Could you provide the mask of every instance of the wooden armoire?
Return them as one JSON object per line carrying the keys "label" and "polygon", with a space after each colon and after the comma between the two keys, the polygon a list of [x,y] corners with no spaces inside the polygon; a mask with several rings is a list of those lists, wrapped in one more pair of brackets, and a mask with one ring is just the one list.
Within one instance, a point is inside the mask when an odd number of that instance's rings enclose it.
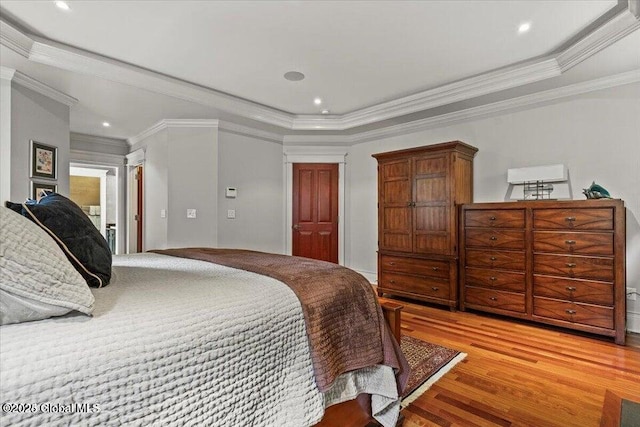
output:
{"label": "wooden armoire", "polygon": [[449,306],[453,311],[458,305],[458,248],[457,205],[472,202],[473,194],[473,158],[478,149],[460,141],[452,141],[443,143],[372,155],[378,162],[378,295],[387,293]]}

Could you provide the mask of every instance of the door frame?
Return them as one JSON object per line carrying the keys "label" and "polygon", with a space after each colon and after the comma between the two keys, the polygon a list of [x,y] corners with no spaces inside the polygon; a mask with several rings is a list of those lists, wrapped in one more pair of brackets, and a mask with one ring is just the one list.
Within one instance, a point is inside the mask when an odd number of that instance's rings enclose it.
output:
{"label": "door frame", "polygon": [[[137,166],[143,166],[143,170],[144,172],[145,152],[142,148],[126,155],[126,176],[127,183],[126,185],[127,191],[126,198],[127,196],[126,242],[126,253],[128,254],[137,252],[137,230],[134,215],[138,212],[133,212],[132,208],[134,205],[133,201],[134,195],[137,200],[137,191],[132,187],[136,185],[135,181],[132,177],[136,170]],[[145,222],[143,220],[142,241],[142,249],[145,250],[144,241],[145,232],[144,227]],[[144,213],[144,205],[145,191],[143,190],[142,200]]]}
{"label": "door frame", "polygon": [[293,163],[325,163],[338,164],[338,253],[338,264],[345,265],[345,200],[345,171],[346,157],[348,150],[343,147],[324,147],[311,146],[307,147],[284,147],[283,151],[285,160],[284,170],[285,178],[285,254],[292,255],[292,248],[293,234],[292,230],[293,194]]}

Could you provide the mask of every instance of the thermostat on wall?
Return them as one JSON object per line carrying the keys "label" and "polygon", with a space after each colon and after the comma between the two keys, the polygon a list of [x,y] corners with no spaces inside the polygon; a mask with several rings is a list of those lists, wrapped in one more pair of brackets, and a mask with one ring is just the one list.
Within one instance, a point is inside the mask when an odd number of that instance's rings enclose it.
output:
{"label": "thermostat on wall", "polygon": [[226,198],[236,198],[237,196],[237,189],[234,187],[227,187],[226,190]]}

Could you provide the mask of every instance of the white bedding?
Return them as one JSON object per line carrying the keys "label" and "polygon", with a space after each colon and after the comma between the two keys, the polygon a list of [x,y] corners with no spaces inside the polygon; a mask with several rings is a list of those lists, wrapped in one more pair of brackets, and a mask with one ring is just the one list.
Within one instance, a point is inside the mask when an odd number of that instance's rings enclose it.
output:
{"label": "white bedding", "polygon": [[385,425],[394,426],[399,410],[395,380],[391,367],[377,366],[341,376],[327,394],[321,394],[315,386],[301,306],[293,292],[279,281],[252,273],[199,261],[154,254],[140,254],[114,257],[114,276],[109,287],[92,290],[96,300],[93,318],[76,315],[0,327],[0,425],[200,425],[225,426],[310,426],[321,420],[325,406],[355,397],[360,392],[373,393],[374,415]]}

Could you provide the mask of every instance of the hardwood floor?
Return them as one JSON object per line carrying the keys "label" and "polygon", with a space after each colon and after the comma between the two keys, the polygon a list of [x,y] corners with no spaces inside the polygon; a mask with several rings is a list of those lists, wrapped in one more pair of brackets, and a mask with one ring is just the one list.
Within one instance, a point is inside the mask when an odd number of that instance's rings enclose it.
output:
{"label": "hardwood floor", "polygon": [[532,426],[536,427],[555,426],[599,427],[606,391],[617,392],[640,399],[640,335],[628,334],[626,347],[615,345],[612,340],[566,332],[561,330],[470,312],[451,312],[445,309],[415,304],[381,297],[381,301],[394,301],[403,303],[402,320],[402,333],[465,352],[468,356],[434,385],[423,395],[402,411],[405,416],[404,427],[441,426]]}

